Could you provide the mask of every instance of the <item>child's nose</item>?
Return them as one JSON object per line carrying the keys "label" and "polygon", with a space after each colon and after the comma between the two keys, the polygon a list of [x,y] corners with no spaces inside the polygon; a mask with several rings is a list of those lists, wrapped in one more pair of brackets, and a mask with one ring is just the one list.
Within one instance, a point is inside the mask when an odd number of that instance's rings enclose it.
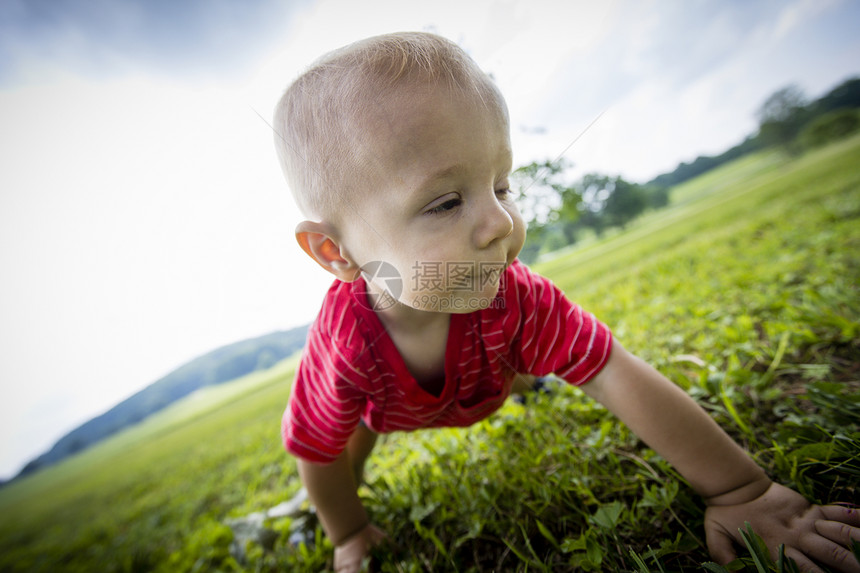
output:
{"label": "child's nose", "polygon": [[514,222],[512,216],[499,202],[493,192],[492,199],[484,202],[483,208],[477,216],[475,232],[475,242],[481,248],[487,247],[495,241],[502,239],[512,234],[514,226]]}

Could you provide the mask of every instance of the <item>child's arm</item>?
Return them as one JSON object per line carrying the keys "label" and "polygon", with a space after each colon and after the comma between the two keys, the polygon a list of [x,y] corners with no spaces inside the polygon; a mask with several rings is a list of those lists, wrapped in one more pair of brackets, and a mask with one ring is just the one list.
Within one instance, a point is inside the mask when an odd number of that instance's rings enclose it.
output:
{"label": "child's arm", "polygon": [[709,550],[714,558],[725,563],[735,557],[731,539],[741,542],[738,530],[748,521],[771,549],[782,543],[786,544],[786,555],[795,559],[802,568],[817,571],[809,558],[849,572],[860,572],[860,566],[849,550],[851,539],[860,540],[860,516],[857,511],[837,506],[812,506],[798,493],[773,483],[743,450],[682,390],[615,342],[610,359],[599,375],[581,387],[585,393],[603,404],[645,442],[673,465],[706,500],[708,506],[705,524]]}
{"label": "child's arm", "polygon": [[357,494],[354,474],[345,451],[335,461],[328,464],[319,464],[298,459],[297,463],[300,476],[326,533],[335,547],[334,568],[337,573],[358,573],[363,559],[368,555],[369,549],[383,540],[386,535],[372,524]]}

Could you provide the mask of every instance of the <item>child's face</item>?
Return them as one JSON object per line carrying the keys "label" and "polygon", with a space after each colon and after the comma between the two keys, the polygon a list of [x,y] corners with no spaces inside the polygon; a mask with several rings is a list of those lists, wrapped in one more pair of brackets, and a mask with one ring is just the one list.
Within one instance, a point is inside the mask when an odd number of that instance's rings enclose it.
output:
{"label": "child's face", "polygon": [[[355,209],[342,239],[351,257],[363,268],[372,292],[379,296],[386,292],[408,307],[427,311],[465,313],[488,307],[498,292],[500,272],[516,258],[525,240],[525,225],[513,201],[508,179],[512,168],[508,121],[503,111],[445,92],[425,93],[410,89],[369,121],[364,154],[366,180],[356,182],[356,193],[346,204]],[[403,284],[400,290],[395,282],[370,275],[381,263],[394,266]],[[384,308],[391,299],[376,299],[377,308]]]}

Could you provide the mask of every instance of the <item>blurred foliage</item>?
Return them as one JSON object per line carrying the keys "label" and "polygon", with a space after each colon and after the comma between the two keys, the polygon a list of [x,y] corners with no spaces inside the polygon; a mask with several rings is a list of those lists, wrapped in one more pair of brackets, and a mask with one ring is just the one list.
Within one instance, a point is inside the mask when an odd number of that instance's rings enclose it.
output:
{"label": "blurred foliage", "polygon": [[797,85],[790,85],[779,90],[767,98],[758,110],[759,128],[758,138],[764,146],[780,146],[793,153],[799,150],[796,144],[796,139],[802,128],[809,118],[808,103],[802,90]]}
{"label": "blurred foliage", "polygon": [[856,111],[860,106],[860,78],[852,78],[844,82],[817,100],[809,103],[802,91],[797,85],[789,85],[777,91],[764,101],[758,111],[759,131],[757,138],[762,147],[777,147],[791,154],[796,155],[807,149],[820,146],[852,134],[857,130],[859,122]]}
{"label": "blurred foliage", "polygon": [[817,117],[806,124],[798,136],[798,142],[804,149],[813,149],[833,142],[851,135],[860,129],[860,112],[852,109],[839,109]]}
{"label": "blurred foliage", "polygon": [[589,230],[599,237],[608,229],[615,227],[623,228],[646,210],[665,207],[668,203],[668,190],[652,185],[641,185],[628,182],[619,176],[613,177],[594,173],[585,175],[577,182],[564,182],[565,170],[573,165],[563,160],[535,162],[518,169],[514,174],[513,179],[518,190],[517,201],[522,214],[528,222],[526,245],[520,255],[520,259],[527,263],[535,262],[540,254],[554,251],[573,244],[584,231]]}
{"label": "blurred foliage", "polygon": [[563,158],[533,162],[516,170],[513,176],[514,187],[518,192],[518,205],[528,225],[528,241],[520,256],[523,261],[534,264],[542,255],[563,249],[592,234],[599,237],[612,228],[623,228],[647,211],[668,206],[670,188],[754,152],[770,148],[777,148],[792,156],[851,135],[860,128],[860,79],[852,78],[845,81],[817,100],[809,102],[800,87],[792,85],[779,89],[765,100],[756,113],[760,128],[739,144],[716,156],[700,156],[690,163],[683,162],[672,172],[660,175],[645,184],[627,182],[621,178],[595,173],[586,174],[579,181],[572,181],[567,173],[574,165]]}

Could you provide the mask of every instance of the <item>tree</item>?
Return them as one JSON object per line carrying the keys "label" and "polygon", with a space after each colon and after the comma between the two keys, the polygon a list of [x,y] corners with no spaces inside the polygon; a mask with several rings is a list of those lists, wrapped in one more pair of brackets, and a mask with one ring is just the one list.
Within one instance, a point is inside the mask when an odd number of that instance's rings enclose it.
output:
{"label": "tree", "polygon": [[759,139],[766,146],[779,146],[792,153],[796,153],[798,149],[794,141],[808,118],[806,97],[798,86],[790,85],[779,90],[766,99],[757,112],[759,123]]}
{"label": "tree", "polygon": [[599,236],[609,227],[624,226],[648,208],[659,208],[668,204],[668,190],[663,186],[651,183],[646,186],[628,182],[619,176],[614,177],[597,173],[587,174],[573,184],[565,181],[565,170],[573,165],[563,160],[557,161],[535,162],[517,169],[512,176],[513,187],[519,191],[517,202],[521,212],[528,225],[526,244],[519,257],[527,263],[535,261],[542,252],[556,250],[576,242],[578,233],[585,229],[591,229]]}
{"label": "tree", "polygon": [[655,206],[664,206],[668,201],[668,194],[666,190],[658,186],[647,187],[626,181],[620,176],[612,177],[600,174],[589,174],[584,176],[578,185],[581,198],[580,226],[590,227],[600,236],[606,228],[617,226],[623,227],[653,204]]}
{"label": "tree", "polygon": [[562,158],[557,160],[536,161],[517,169],[512,176],[512,186],[517,192],[516,200],[519,209],[528,226],[526,243],[519,257],[527,263],[534,262],[541,252],[562,246],[560,242],[573,243],[576,238],[572,228],[578,214],[579,199],[571,185],[565,182],[565,171],[574,164]]}
{"label": "tree", "polygon": [[604,205],[603,213],[609,225],[623,227],[647,208],[647,200],[643,188],[637,184],[630,183],[619,177],[614,180],[614,187]]}
{"label": "tree", "polygon": [[653,209],[659,209],[668,206],[670,199],[669,188],[650,183],[643,186],[642,189],[646,197],[647,203],[647,207]]}
{"label": "tree", "polygon": [[850,78],[839,85],[809,106],[814,115],[821,115],[833,111],[846,108],[860,108],[860,78]]}
{"label": "tree", "polygon": [[558,216],[559,210],[569,187],[564,181],[564,172],[574,165],[570,162],[562,158],[557,160],[545,160],[541,162],[536,161],[516,169],[512,176],[512,186],[517,193],[517,205],[525,221],[530,225],[544,225],[554,221]]}
{"label": "tree", "polygon": [[810,121],[802,130],[798,137],[799,141],[804,148],[811,148],[818,147],[845,137],[860,130],[860,114],[854,109],[838,109],[817,117]]}

